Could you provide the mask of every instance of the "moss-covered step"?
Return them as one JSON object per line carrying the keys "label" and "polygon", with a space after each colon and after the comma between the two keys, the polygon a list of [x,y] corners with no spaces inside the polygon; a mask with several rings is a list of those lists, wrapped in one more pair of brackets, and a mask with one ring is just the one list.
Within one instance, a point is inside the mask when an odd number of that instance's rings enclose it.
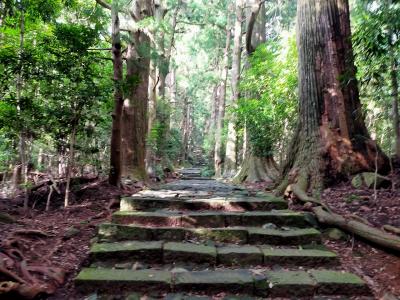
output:
{"label": "moss-covered step", "polygon": [[248,266],[252,265],[254,266],[263,264],[263,256],[262,252],[260,248],[255,246],[244,245],[242,246],[232,245],[228,246],[217,247],[217,264],[221,265],[232,266]]}
{"label": "moss-covered step", "polygon": [[162,263],[163,245],[163,241],[124,241],[126,242],[103,243],[96,243],[91,246],[90,253],[90,257],[91,261],[103,262],[112,263],[123,263],[130,261],[138,260],[155,263]]}
{"label": "moss-covered step", "polygon": [[[191,293],[152,293],[148,294],[134,293],[130,293],[125,296],[117,295],[111,295],[96,293],[92,293],[84,298],[86,300],[117,300],[115,299],[124,300],[161,300],[159,299],[168,300],[212,300],[213,298],[212,296],[208,296],[202,295],[202,291],[197,294]],[[224,300],[253,300],[260,299],[251,296],[242,294],[234,295],[226,294],[225,296],[217,299]]]}
{"label": "moss-covered step", "polygon": [[259,228],[254,227],[248,229],[248,244],[258,244],[281,245],[296,245],[316,243],[320,242],[321,238],[319,231],[313,228],[295,229],[282,230],[274,229],[269,229]]}
{"label": "moss-covered step", "polygon": [[369,294],[368,286],[358,277],[350,273],[326,270],[294,271],[279,271],[240,269],[229,270],[224,269],[201,271],[193,271],[173,272],[149,269],[136,271],[130,270],[105,269],[95,268],[84,268],[75,280],[76,285],[79,290],[88,292],[95,291],[111,293],[117,291],[127,293],[131,291],[148,293],[153,291],[162,292],[172,291],[177,292],[204,292],[208,295],[221,292],[238,293],[263,297],[289,297],[293,298],[310,297],[317,295],[352,295],[352,296]]}
{"label": "moss-covered step", "polygon": [[153,226],[188,227],[193,228],[204,227],[209,228],[243,226],[261,226],[268,223],[272,223],[279,226],[287,226],[304,227],[309,225],[305,219],[304,214],[286,210],[261,211],[243,212],[200,211],[194,212],[161,210],[148,212],[138,211],[120,211],[113,214],[113,222],[120,224],[129,224]]}
{"label": "moss-covered step", "polygon": [[116,241],[127,240],[150,241],[162,240],[169,241],[199,240],[197,241],[212,240],[218,242],[238,244],[254,244],[285,245],[295,245],[308,244],[320,241],[320,232],[314,228],[304,229],[300,229],[294,228],[286,230],[267,229],[250,227],[203,228],[162,227],[153,228],[144,226],[125,225],[105,223],[99,226],[98,235],[101,241]]}
{"label": "moss-covered step", "polygon": [[148,292],[153,291],[170,291],[172,282],[172,273],[166,271],[146,270],[138,270],[136,271],[130,270],[91,268],[83,268],[75,279],[75,285],[79,290],[84,292],[97,291],[111,293],[123,290],[124,292],[133,291],[137,292],[144,291]]}
{"label": "moss-covered step", "polygon": [[308,273],[313,277],[317,284],[317,294],[328,295],[335,295],[339,294],[346,295],[368,295],[370,292],[368,287],[362,279],[355,275],[350,273],[338,271],[320,270],[312,270]]}
{"label": "moss-covered step", "polygon": [[119,224],[133,224],[151,226],[159,226],[180,227],[182,223],[182,214],[178,212],[160,211],[151,212],[133,211],[119,211],[114,213],[112,217],[112,221]]}
{"label": "moss-covered step", "polygon": [[183,291],[206,291],[210,293],[216,293],[223,292],[253,294],[254,282],[251,272],[244,270],[224,270],[222,271],[200,271],[176,273],[174,277],[174,281],[173,285],[174,291],[182,292]]}
{"label": "moss-covered step", "polygon": [[269,197],[221,197],[201,198],[193,199],[186,197],[173,197],[159,198],[143,196],[144,197],[125,197],[121,199],[120,206],[120,211],[138,211],[164,209],[166,208],[178,210],[211,210],[234,211],[269,211],[273,209],[287,209],[287,202],[280,198],[271,196]]}
{"label": "moss-covered step", "polygon": [[276,272],[270,271],[262,275],[257,275],[255,278],[255,292],[257,296],[267,297],[309,297],[313,296],[316,289],[316,284],[309,274],[304,271],[278,271]]}
{"label": "moss-covered step", "polygon": [[308,266],[312,267],[319,266],[327,266],[337,264],[338,262],[336,253],[327,250],[309,249],[298,249],[276,248],[261,246],[261,250],[263,254],[263,263],[270,266],[274,265],[295,266]]}
{"label": "moss-covered step", "polygon": [[263,246],[242,245],[226,244],[222,246],[214,246],[185,242],[141,241],[123,241],[125,242],[97,243],[92,246],[90,252],[90,256],[91,260],[95,265],[108,266],[126,267],[127,262],[132,263],[135,261],[140,261],[146,263],[183,263],[185,262],[223,266],[255,266],[259,265],[270,266],[278,265],[285,266],[325,266],[332,265],[337,262],[335,253],[326,250],[308,249],[274,248]]}
{"label": "moss-covered step", "polygon": [[163,259],[164,263],[188,262],[193,263],[207,263],[211,265],[215,265],[217,258],[217,254],[216,247],[212,246],[200,245],[189,243],[166,242],[163,247]]}
{"label": "moss-covered step", "polygon": [[328,270],[312,270],[308,271],[267,271],[263,274],[257,274],[254,276],[255,284],[255,295],[265,297],[284,297],[290,298],[311,297],[314,295],[330,295],[335,296],[348,295],[352,296],[365,295],[369,294],[368,286],[357,276],[353,274],[345,272],[340,272]]}

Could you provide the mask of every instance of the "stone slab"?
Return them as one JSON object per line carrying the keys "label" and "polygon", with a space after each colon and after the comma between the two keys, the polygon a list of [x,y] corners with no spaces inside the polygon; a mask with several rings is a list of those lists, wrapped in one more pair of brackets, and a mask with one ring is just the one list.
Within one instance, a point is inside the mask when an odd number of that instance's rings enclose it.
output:
{"label": "stone slab", "polygon": [[274,264],[282,265],[307,266],[311,266],[313,267],[321,265],[329,265],[337,263],[337,255],[333,252],[324,250],[310,249],[285,249],[279,248],[261,247],[264,257],[264,265],[276,265]]}
{"label": "stone slab", "polygon": [[125,291],[161,291],[159,290],[167,291],[171,291],[172,276],[171,272],[150,270],[140,270],[136,271],[130,270],[106,269],[94,268],[83,268],[75,280],[75,284],[79,290],[83,290],[88,291],[88,290],[105,291],[108,293],[112,293],[112,291],[119,291],[122,289]]}
{"label": "stone slab", "polygon": [[317,292],[318,294],[329,295],[365,295],[370,293],[368,287],[362,279],[356,275],[351,273],[345,272],[326,270],[311,270],[310,273],[317,283],[318,287]]}
{"label": "stone slab", "polygon": [[253,294],[254,285],[253,278],[250,272],[243,270],[227,271],[204,271],[190,272],[176,273],[174,279],[174,289],[177,291],[201,291],[206,290],[212,292],[223,292],[238,293],[242,292],[248,294]]}
{"label": "stone slab", "polygon": [[248,266],[252,265],[254,266],[258,265],[262,265],[263,261],[263,255],[261,251],[258,247],[254,246],[225,246],[217,248],[217,259],[219,264],[230,266]]}
{"label": "stone slab", "polygon": [[163,251],[163,259],[164,263],[184,262],[199,263],[208,263],[215,266],[217,254],[216,248],[212,246],[198,245],[190,243],[181,243],[169,242],[164,244]]}
{"label": "stone slab", "polygon": [[314,242],[320,242],[321,239],[319,231],[313,228],[281,230],[258,228],[254,227],[248,229],[249,237],[249,244],[259,244],[282,245],[293,245],[310,244]]}

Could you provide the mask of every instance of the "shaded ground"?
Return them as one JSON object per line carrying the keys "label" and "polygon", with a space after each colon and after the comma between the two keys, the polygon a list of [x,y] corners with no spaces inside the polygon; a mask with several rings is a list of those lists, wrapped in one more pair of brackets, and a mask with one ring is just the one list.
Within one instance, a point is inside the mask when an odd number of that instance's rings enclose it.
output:
{"label": "shaded ground", "polygon": [[[71,287],[71,281],[86,258],[89,250],[89,243],[96,233],[96,225],[108,219],[112,212],[114,204],[119,197],[120,191],[104,182],[97,181],[82,188],[80,193],[70,207],[66,209],[57,209],[46,212],[32,209],[27,215],[22,211],[18,200],[0,199],[0,210],[8,213],[16,219],[17,223],[11,224],[0,224],[1,242],[14,237],[16,231],[22,233],[17,235],[21,242],[15,245],[22,253],[26,259],[28,265],[59,267],[66,273],[65,282],[50,299],[68,299]],[[44,234],[27,233],[31,230],[38,230]],[[58,203],[53,203],[54,207]]]}
{"label": "shaded ground", "polygon": [[[382,296],[387,292],[391,292],[400,298],[400,257],[382,250],[351,236],[347,236],[347,239],[335,241],[326,241],[327,246],[336,251],[341,257],[342,264],[355,273],[361,276],[371,285],[377,296]],[[387,224],[400,227],[400,190],[383,189],[378,191],[378,197],[375,203],[373,190],[363,189],[354,189],[348,183],[331,189],[324,190],[323,198],[328,205],[336,212],[343,214],[353,214],[361,217],[367,220],[376,227],[380,228]]]}

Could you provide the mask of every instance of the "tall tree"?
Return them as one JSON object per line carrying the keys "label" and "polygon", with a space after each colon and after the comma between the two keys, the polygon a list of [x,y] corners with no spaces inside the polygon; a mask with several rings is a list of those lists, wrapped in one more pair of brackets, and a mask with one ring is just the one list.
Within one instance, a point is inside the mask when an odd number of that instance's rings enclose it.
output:
{"label": "tall tree", "polygon": [[[233,51],[232,60],[232,106],[236,106],[236,104],[239,98],[239,84],[241,67],[242,35],[242,28],[244,5],[244,0],[236,0],[234,35]],[[233,115],[229,118],[227,139],[226,148],[226,152],[224,166],[224,177],[231,177],[235,174],[237,166],[236,150],[237,136],[235,125],[235,119]]]}
{"label": "tall tree", "polygon": [[221,177],[222,173],[222,159],[221,155],[222,149],[222,133],[224,122],[225,113],[226,87],[229,68],[229,52],[231,40],[231,30],[229,22],[227,22],[226,29],[226,39],[225,46],[221,68],[220,83],[218,87],[217,98],[218,96],[218,105],[216,121],[215,138],[214,159],[214,163],[215,177],[217,178]]}
{"label": "tall tree", "polygon": [[119,9],[118,0],[113,1],[111,7],[99,0],[96,1],[105,7],[111,9],[112,29],[112,47],[114,82],[114,110],[113,115],[111,140],[110,159],[110,164],[109,183],[112,185],[119,186],[120,184],[122,173],[122,153],[121,132],[122,122],[123,100],[123,65],[121,43],[120,30]]}
{"label": "tall tree", "polygon": [[[279,175],[278,169],[273,157],[272,152],[266,144],[262,145],[264,149],[255,149],[255,145],[251,144],[252,136],[256,133],[251,131],[252,130],[247,131],[248,127],[253,128],[252,124],[248,123],[255,121],[252,119],[247,119],[244,130],[245,131],[243,148],[244,154],[242,163],[238,172],[234,177],[234,181],[239,182],[248,181],[246,182],[269,181],[273,181],[277,179]],[[265,43],[266,39],[266,18],[265,5],[264,1],[258,0],[248,0],[246,6],[249,8],[246,13],[247,24],[246,35],[246,47],[247,55],[250,57],[257,47],[261,44]],[[251,67],[250,60],[247,64],[247,68]],[[252,95],[256,98],[260,98],[260,95]],[[265,153],[265,155],[261,155],[261,153]]]}
{"label": "tall tree", "polygon": [[[123,150],[122,154],[123,164],[123,176],[136,180],[143,180],[147,177],[145,165],[147,128],[148,124],[147,114],[148,104],[148,92],[150,57],[150,40],[148,34],[141,28],[129,31],[130,37],[126,58],[127,67],[126,82],[127,96],[124,103],[123,112],[122,132]],[[129,11],[135,22],[139,22],[151,16],[153,9],[149,0],[134,1],[133,8]]]}
{"label": "tall tree", "polygon": [[347,0],[300,0],[298,4],[297,37],[299,56],[299,120],[295,135],[292,141],[288,159],[283,169],[284,178],[281,187],[281,192],[289,185],[298,198],[309,199],[306,193],[309,188],[316,194],[330,180],[336,180],[364,170],[375,169],[375,160],[380,170],[387,168],[388,160],[374,141],[370,137],[365,126],[360,104],[352,50],[349,13],[349,5]]}

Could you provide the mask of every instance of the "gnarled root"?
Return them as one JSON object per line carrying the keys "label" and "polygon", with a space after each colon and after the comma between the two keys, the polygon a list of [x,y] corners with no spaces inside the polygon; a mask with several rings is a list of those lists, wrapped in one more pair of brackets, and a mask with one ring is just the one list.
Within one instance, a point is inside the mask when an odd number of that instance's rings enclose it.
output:
{"label": "gnarled root", "polygon": [[359,220],[345,218],[344,216],[332,212],[328,212],[321,207],[314,207],[313,211],[317,217],[318,221],[322,223],[338,227],[346,231],[350,232],[385,248],[394,250],[400,252],[400,237],[390,234],[359,221]]}
{"label": "gnarled root", "polygon": [[307,195],[306,190],[306,184],[301,180],[296,181],[298,182],[288,186],[289,191],[295,195],[301,202],[310,202],[317,205],[312,210],[320,223],[338,227],[346,231],[354,234],[382,247],[400,252],[400,237],[397,236],[374,227],[366,220],[358,216],[351,215],[349,216],[342,216],[331,211],[328,206],[313,198]]}
{"label": "gnarled root", "polygon": [[[65,273],[62,269],[44,266],[32,266],[28,264],[22,252],[17,248],[21,248],[21,241],[16,237],[12,237],[3,241],[0,248],[0,277],[6,281],[0,282],[0,297],[4,294],[8,296],[17,294],[26,299],[32,299],[36,297],[40,294],[51,294],[55,292],[56,288],[64,282],[65,278]],[[44,237],[48,235],[42,233],[42,232],[33,230],[28,233]]]}

